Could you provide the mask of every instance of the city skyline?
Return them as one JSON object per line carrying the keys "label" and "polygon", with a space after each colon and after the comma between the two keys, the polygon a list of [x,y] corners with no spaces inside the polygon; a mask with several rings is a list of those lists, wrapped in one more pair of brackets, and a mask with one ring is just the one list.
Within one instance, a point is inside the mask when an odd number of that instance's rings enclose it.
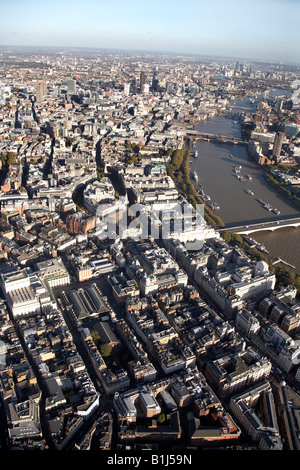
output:
{"label": "city skyline", "polygon": [[225,2],[214,0],[208,3],[201,0],[189,0],[182,2],[178,0],[159,2],[155,0],[146,4],[132,0],[126,3],[116,0],[109,3],[93,0],[88,0],[82,4],[77,0],[59,2],[55,0],[51,3],[51,8],[46,8],[44,3],[40,3],[35,0],[30,0],[26,3],[19,0],[3,0],[0,7],[0,45],[10,46],[86,47],[91,48],[153,51],[170,53],[240,57],[251,59],[300,63],[299,40],[297,33],[297,22],[300,17],[300,4],[295,0],[257,0],[240,2],[233,0]]}
{"label": "city skyline", "polygon": [[[25,7],[18,3],[18,16],[11,11],[15,31],[35,30],[27,18],[30,10],[39,44],[48,42],[46,24],[55,24],[57,43],[62,40],[58,33],[65,23],[71,45],[26,45],[30,33],[23,34],[22,46],[0,46],[0,450],[95,451],[105,465],[156,465],[191,464],[201,450],[300,450],[300,230],[300,108],[299,93],[300,65],[228,56],[189,53],[154,51],[158,43],[148,44],[152,51],[129,49],[130,42],[120,45],[120,37],[106,49],[104,43],[85,44],[81,36],[76,43],[70,32],[87,24],[93,34],[98,19],[95,6],[90,23],[83,16],[76,22],[83,7],[69,2],[70,13],[53,0],[48,16],[40,21],[41,6],[29,1]],[[160,42],[164,19],[154,34]],[[126,11],[114,4],[117,17]],[[277,29],[273,15],[267,20]],[[108,12],[104,22],[111,28]]]}

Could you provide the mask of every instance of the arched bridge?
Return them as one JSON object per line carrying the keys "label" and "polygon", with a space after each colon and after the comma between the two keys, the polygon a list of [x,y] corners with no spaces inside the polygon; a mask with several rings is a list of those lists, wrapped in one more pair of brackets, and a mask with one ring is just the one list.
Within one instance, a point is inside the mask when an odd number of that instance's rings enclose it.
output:
{"label": "arched bridge", "polygon": [[189,131],[188,133],[187,131],[187,136],[194,139],[194,140],[198,140],[211,142],[226,143],[245,145],[249,143],[237,137],[220,135],[205,133],[201,133],[197,131]]}
{"label": "arched bridge", "polygon": [[234,233],[244,235],[248,235],[255,232],[262,231],[273,231],[281,228],[290,227],[294,227],[296,228],[300,226],[300,217],[295,217],[293,218],[280,219],[252,224],[238,226],[230,227],[226,227],[219,230],[220,233],[225,232]]}

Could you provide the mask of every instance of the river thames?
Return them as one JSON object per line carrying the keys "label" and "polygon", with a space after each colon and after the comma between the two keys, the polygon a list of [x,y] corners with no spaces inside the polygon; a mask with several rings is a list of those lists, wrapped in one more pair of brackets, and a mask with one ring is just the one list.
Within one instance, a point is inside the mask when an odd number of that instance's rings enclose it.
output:
{"label": "river thames", "polygon": [[[205,194],[209,196],[211,201],[218,204],[219,209],[214,211],[223,221],[226,226],[243,225],[274,220],[281,218],[300,216],[299,210],[267,182],[264,176],[265,170],[252,160],[245,146],[239,145],[197,141],[195,148],[198,152],[198,158],[191,157],[190,170],[198,173],[198,183],[192,180],[197,190],[201,185]],[[299,248],[300,236],[300,227],[298,228],[282,228],[273,232],[267,231],[256,232],[250,236],[259,242],[263,243],[269,252],[269,257],[273,259],[278,257],[295,266],[295,272],[300,274],[300,252]],[[241,137],[241,125],[228,116],[217,116],[197,125],[195,129],[200,132],[226,136]],[[246,98],[232,102],[233,109],[251,112],[255,110],[257,102],[253,104]],[[280,216],[265,209],[258,199],[270,204],[272,208],[280,211]],[[241,167],[239,173],[234,172],[237,166]],[[250,195],[247,190],[251,191]]]}

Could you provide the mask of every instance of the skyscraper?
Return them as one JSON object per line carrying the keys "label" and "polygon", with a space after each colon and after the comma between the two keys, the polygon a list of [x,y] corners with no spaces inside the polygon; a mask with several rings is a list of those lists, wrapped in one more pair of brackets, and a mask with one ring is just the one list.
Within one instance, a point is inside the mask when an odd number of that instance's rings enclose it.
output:
{"label": "skyscraper", "polygon": [[141,92],[145,94],[145,93],[149,93],[149,91],[150,85],[146,83],[142,85]]}
{"label": "skyscraper", "polygon": [[275,157],[279,157],[281,153],[282,145],[284,136],[284,132],[281,131],[276,134],[273,149],[273,156]]}
{"label": "skyscraper", "polygon": [[75,95],[76,93],[76,80],[68,80],[67,82],[67,86],[68,94],[71,95]]}
{"label": "skyscraper", "polygon": [[46,82],[43,81],[36,85],[36,100],[37,102],[41,102],[46,94],[47,94],[47,87]]}
{"label": "skyscraper", "polygon": [[240,65],[238,61],[237,60],[234,71],[234,75],[236,75],[239,71],[239,69]]}
{"label": "skyscraper", "polygon": [[145,73],[142,71],[140,74],[140,88],[142,89],[144,84],[146,83],[146,78],[147,78]]}
{"label": "skyscraper", "polygon": [[125,83],[124,86],[124,93],[127,97],[130,93],[130,83]]}
{"label": "skyscraper", "polygon": [[153,74],[152,81],[152,87],[153,91],[158,91],[158,86],[159,84],[157,71],[155,70]]}

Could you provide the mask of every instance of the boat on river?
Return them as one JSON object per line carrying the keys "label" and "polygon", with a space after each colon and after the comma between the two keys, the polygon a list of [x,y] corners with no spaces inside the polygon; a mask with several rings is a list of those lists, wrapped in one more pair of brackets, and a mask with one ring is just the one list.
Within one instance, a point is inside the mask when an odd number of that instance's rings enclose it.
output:
{"label": "boat on river", "polygon": [[250,189],[246,189],[245,192],[250,195],[253,196],[254,196],[253,190],[252,192]]}
{"label": "boat on river", "polygon": [[245,235],[244,239],[249,245],[251,248],[255,248],[264,253],[268,254],[269,252],[263,244],[249,237],[246,237]]}
{"label": "boat on river", "polygon": [[269,254],[269,252],[266,248],[262,243],[257,243],[255,247],[260,251],[264,253]]}
{"label": "boat on river", "polygon": [[245,235],[244,240],[252,247],[253,245],[253,248],[256,244],[256,241],[249,237],[246,237]]}
{"label": "boat on river", "polygon": [[198,179],[198,175],[196,171],[197,170],[194,170],[193,174],[193,178],[197,183]]}
{"label": "boat on river", "polygon": [[215,210],[219,210],[220,209],[220,205],[219,207],[218,203],[209,201],[207,203],[208,207],[209,207]]}
{"label": "boat on river", "polygon": [[263,205],[264,208],[270,212],[273,210],[272,206],[271,205],[266,203],[266,204]]}
{"label": "boat on river", "polygon": [[238,165],[233,168],[233,170],[237,173],[241,171],[242,167],[241,165]]}

